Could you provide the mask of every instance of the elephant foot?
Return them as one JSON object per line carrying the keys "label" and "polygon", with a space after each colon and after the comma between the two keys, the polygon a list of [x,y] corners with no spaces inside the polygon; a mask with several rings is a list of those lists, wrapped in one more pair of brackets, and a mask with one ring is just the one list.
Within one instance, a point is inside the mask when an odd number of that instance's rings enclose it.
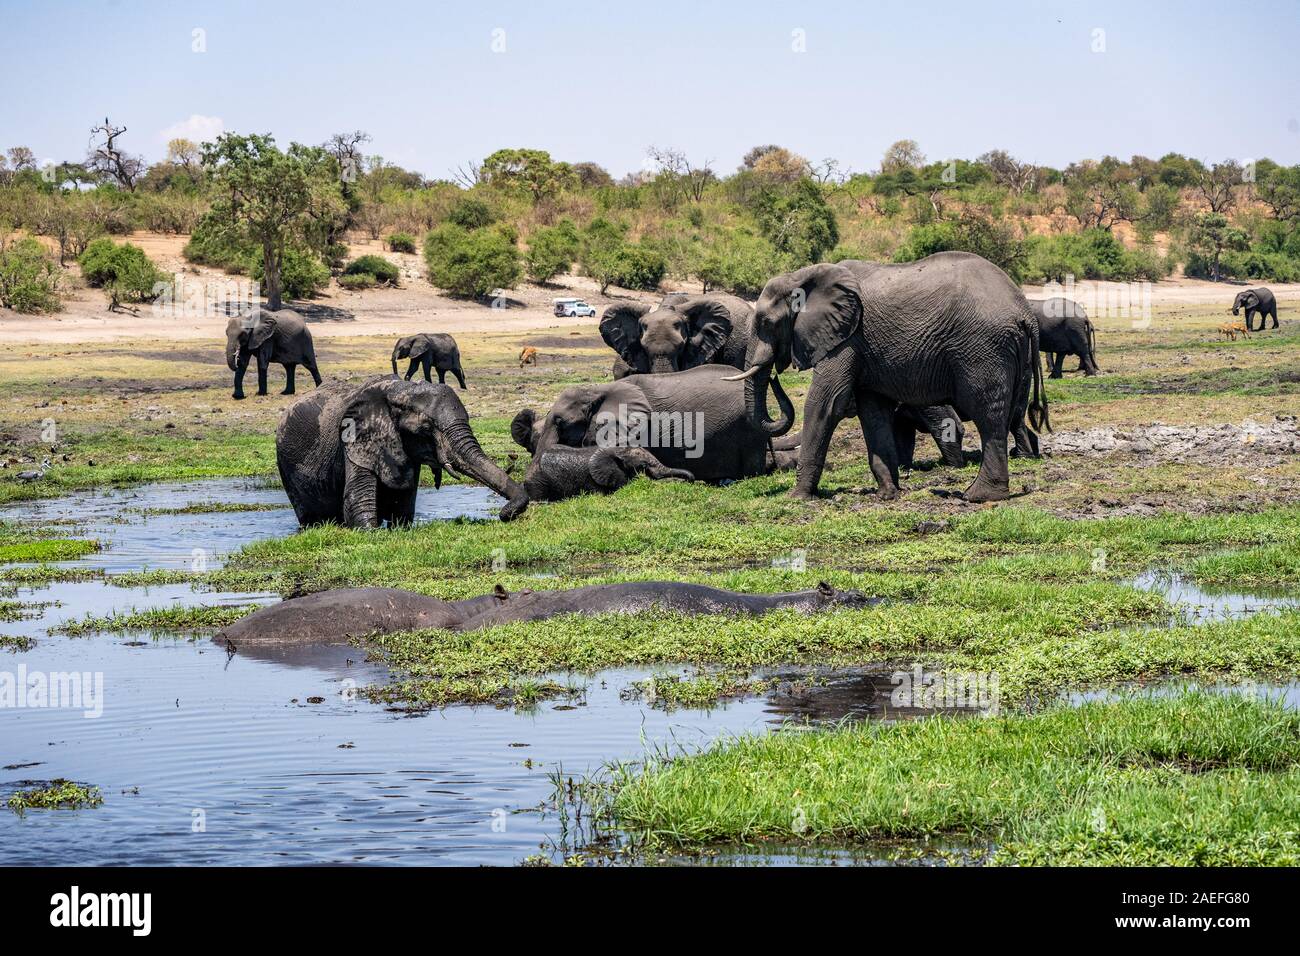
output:
{"label": "elephant foot", "polygon": [[269,394],[266,390],[259,390],[256,394],[256,395],[261,396],[265,396]]}
{"label": "elephant foot", "polygon": [[499,512],[499,517],[501,521],[506,522],[513,520],[525,511],[529,503],[529,498],[525,496],[508,502]]}
{"label": "elephant foot", "polygon": [[1052,372],[1048,377],[1051,379],[1058,379],[1063,378],[1063,374],[1056,372]]}
{"label": "elephant foot", "polygon": [[231,397],[235,400],[244,400],[246,397],[244,393],[242,391],[238,392],[234,392]]}
{"label": "elephant foot", "polygon": [[896,486],[877,486],[877,497],[881,500],[891,501],[898,499],[901,493],[900,489]]}
{"label": "elephant foot", "polygon": [[796,500],[805,501],[816,501],[821,499],[816,489],[806,489],[795,487],[790,493],[790,497]]}
{"label": "elephant foot", "polygon": [[997,485],[977,479],[966,491],[963,496],[966,501],[972,503],[979,503],[1008,500],[1010,496],[1008,484]]}
{"label": "elephant foot", "polygon": [[295,390],[287,388],[278,394],[285,395],[291,395],[295,394]]}

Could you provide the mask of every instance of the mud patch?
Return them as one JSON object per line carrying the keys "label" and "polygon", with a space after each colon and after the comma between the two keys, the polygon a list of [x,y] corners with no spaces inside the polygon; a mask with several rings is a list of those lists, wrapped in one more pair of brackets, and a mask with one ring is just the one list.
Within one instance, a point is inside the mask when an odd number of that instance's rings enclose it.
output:
{"label": "mud patch", "polygon": [[1104,458],[1124,454],[1137,455],[1157,463],[1187,463],[1210,464],[1266,459],[1278,456],[1300,454],[1300,424],[1294,416],[1279,415],[1272,422],[1262,423],[1248,419],[1239,424],[1224,423],[1199,426],[1174,426],[1157,423],[1144,427],[1102,426],[1081,431],[1052,433],[1041,438],[1045,454],[1050,456],[1079,455]]}

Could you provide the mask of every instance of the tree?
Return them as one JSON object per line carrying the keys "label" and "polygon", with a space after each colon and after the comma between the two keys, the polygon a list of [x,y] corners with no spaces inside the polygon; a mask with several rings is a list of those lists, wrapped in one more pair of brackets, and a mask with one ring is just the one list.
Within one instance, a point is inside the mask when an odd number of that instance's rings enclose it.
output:
{"label": "tree", "polygon": [[456,295],[479,297],[485,296],[499,288],[512,288],[519,279],[520,271],[518,250],[509,231],[501,226],[468,231],[452,223],[445,223],[429,234],[425,242],[424,253],[430,283]]}
{"label": "tree", "polygon": [[204,220],[231,242],[250,242],[260,248],[268,309],[279,310],[282,306],[281,272],[287,249],[298,244],[321,250],[329,232],[328,226],[342,216],[344,207],[332,163],[323,149],[293,143],[286,152],[277,148],[271,135],[239,135],[227,133],[203,147],[203,162],[214,187],[213,207]]}
{"label": "tree", "polygon": [[777,183],[793,183],[808,177],[811,172],[811,166],[805,158],[782,147],[776,147],[769,150],[756,160],[752,168],[755,175],[763,181]]}
{"label": "tree", "polygon": [[1260,160],[1256,168],[1257,178],[1255,193],[1258,199],[1267,205],[1275,218],[1281,221],[1300,219],[1300,165],[1289,167],[1281,166],[1269,160]]}
{"label": "tree", "polygon": [[1194,217],[1189,235],[1189,244],[1194,250],[1212,258],[1212,277],[1215,282],[1220,281],[1220,261],[1222,253],[1226,250],[1242,250],[1248,248],[1248,238],[1243,231],[1231,226],[1226,216],[1217,212],[1201,212]]}
{"label": "tree", "polygon": [[581,264],[584,274],[600,283],[600,292],[602,296],[619,275],[621,254],[623,250],[626,228],[601,217],[597,217],[590,222],[582,239]]}
{"label": "tree", "polygon": [[885,152],[881,165],[881,173],[890,174],[906,169],[918,170],[925,165],[925,157],[916,141],[909,139],[903,139],[891,144]]}
{"label": "tree", "polygon": [[486,158],[479,170],[479,181],[506,192],[526,195],[534,205],[544,200],[552,198],[564,189],[576,184],[577,178],[569,164],[553,161],[549,153],[543,150],[523,149],[503,149],[495,152]]}
{"label": "tree", "polygon": [[611,186],[615,183],[609,172],[595,162],[581,162],[573,165],[572,169],[580,186],[585,189],[593,189]]}
{"label": "tree", "polygon": [[566,219],[552,227],[543,227],[536,230],[529,236],[529,246],[525,258],[527,272],[530,278],[539,283],[545,284],[558,275],[568,271],[580,249],[580,237],[574,224]]}
{"label": "tree", "polygon": [[804,178],[785,190],[767,193],[761,201],[758,221],[761,232],[778,253],[788,257],[795,268],[820,261],[839,241],[838,229],[835,217],[817,185],[810,179]]}
{"label": "tree", "polygon": [[678,150],[651,146],[648,150],[649,157],[659,168],[659,173],[656,179],[666,181],[671,188],[690,201],[698,203],[702,200],[706,187],[717,178],[711,167],[711,159],[698,166],[692,163],[684,153]]}
{"label": "tree", "polygon": [[997,184],[1006,188],[1018,195],[1033,187],[1037,170],[1033,164],[1017,160],[1006,151],[1001,149],[994,149],[977,158],[977,162],[989,168]]}
{"label": "tree", "polygon": [[15,172],[28,171],[34,171],[38,168],[35,155],[31,149],[25,146],[15,146],[8,150],[9,162]]}
{"label": "tree", "polygon": [[114,126],[107,117],[103,123],[92,128],[89,152],[85,166],[103,178],[110,179],[128,191],[134,190],[136,182],[146,171],[146,163],[142,157],[124,152],[116,144],[117,139],[128,130],[125,126]]}
{"label": "tree", "polygon": [[1217,163],[1207,168],[1203,166],[1197,171],[1194,185],[1197,192],[1206,203],[1212,213],[1226,213],[1235,202],[1235,188],[1242,183],[1242,167],[1234,160],[1227,160],[1222,163]]}
{"label": "tree", "polygon": [[1066,171],[1066,199],[1064,205],[1065,211],[1075,218],[1083,229],[1100,228],[1108,231],[1119,221],[1133,222],[1138,217],[1140,196],[1132,181],[1132,169],[1114,157],[1108,156],[1099,161],[1087,160],[1070,166]]}

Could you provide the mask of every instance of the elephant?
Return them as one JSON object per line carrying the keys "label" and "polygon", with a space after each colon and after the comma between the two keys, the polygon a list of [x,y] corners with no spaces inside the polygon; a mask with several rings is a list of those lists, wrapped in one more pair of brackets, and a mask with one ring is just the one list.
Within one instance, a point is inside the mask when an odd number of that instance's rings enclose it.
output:
{"label": "elephant", "polygon": [[[620,447],[602,448],[594,446],[576,447],[554,444],[545,450],[534,455],[524,481],[524,488],[531,501],[557,501],[585,493],[613,493],[642,473],[653,479],[694,480],[694,476],[689,470],[666,468],[646,449],[638,447]],[[525,409],[514,418],[511,429],[515,442],[535,453],[536,420],[532,409]]]}
{"label": "elephant", "polygon": [[[1268,317],[1272,317],[1272,328],[1277,329],[1279,325],[1275,295],[1268,289],[1262,287],[1239,292],[1235,298],[1231,312],[1234,316],[1238,315],[1241,309],[1245,308],[1245,323],[1248,331],[1263,331],[1266,327]],[[1260,324],[1258,329],[1253,328],[1252,321],[1255,314],[1260,316]]]}
{"label": "elephant", "polygon": [[591,585],[574,589],[508,592],[498,585],[491,594],[451,602],[401,589],[371,587],[328,590],[286,600],[257,610],[222,629],[213,640],[237,651],[240,645],[329,644],[380,634],[435,629],[465,632],[512,622],[542,620],[562,614],[632,614],[655,609],[685,615],[710,614],[761,614],[786,607],[807,614],[835,609],[872,607],[882,600],[853,590],[839,590],[822,582],[813,590],[768,594],[739,593],[697,584],[657,581]]}
{"label": "elephant", "polygon": [[745,381],[745,406],[753,428],[774,437],[786,433],[793,418],[783,410],[775,422],[767,414],[768,385],[779,388],[777,374],[790,366],[815,369],[806,404],[794,497],[815,499],[834,426],[850,414],[858,415],[879,495],[887,501],[898,497],[898,460],[892,425],[896,405],[951,405],[978,429],[983,452],[981,468],[964,496],[973,503],[1008,499],[1007,435],[1028,413],[1035,430],[1049,425],[1047,399],[1043,393],[1037,324],[1023,294],[1002,270],[976,254],[945,251],[911,263],[879,264],[856,260],[815,265],[773,278],[766,285],[757,304],[746,359],[746,370],[733,378]]}
{"label": "elephant", "polygon": [[267,395],[267,366],[273,362],[284,365],[286,372],[286,387],[281,394],[290,395],[295,394],[295,369],[300,363],[310,372],[317,388],[323,381],[318,370],[312,337],[302,317],[291,310],[272,311],[267,309],[256,309],[247,314],[230,318],[226,330],[226,357],[229,368],[235,373],[233,399],[240,400],[245,398],[242,386],[245,373],[250,360],[257,357],[258,395]]}
{"label": "elephant", "polygon": [[[729,366],[703,365],[677,373],[634,375],[608,383],[570,387],[561,393],[547,415],[540,420],[531,409],[519,413],[511,427],[517,441],[534,452],[534,467],[539,467],[538,456],[555,446],[646,447],[666,468],[690,471],[696,480],[715,482],[751,477],[793,466],[795,459],[789,440],[774,445],[764,432],[754,427],[745,411],[745,387],[728,380]],[[793,416],[793,405],[777,384],[776,398],[784,413]]]}
{"label": "elephant", "polygon": [[619,355],[612,369],[615,380],[634,374],[674,372],[706,364],[716,364],[742,369],[753,311],[749,304],[734,296],[725,294],[688,295],[670,292],[655,309],[643,304],[620,304],[607,308],[600,323],[601,336]]}
{"label": "elephant", "polygon": [[282,414],[276,434],[277,463],[282,482],[302,527],[331,521],[355,528],[376,528],[386,521],[390,528],[413,521],[421,465],[429,465],[440,488],[443,468],[479,482],[508,500],[499,515],[506,522],[524,511],[528,502],[525,490],[484,454],[471,429],[466,409],[449,385],[405,381],[395,376],[380,376],[361,381],[332,383],[294,402]]}
{"label": "elephant", "polygon": [[459,350],[453,336],[441,333],[420,333],[400,338],[393,349],[391,360],[393,375],[398,374],[398,359],[409,358],[410,363],[404,379],[410,381],[421,366],[425,382],[432,382],[431,369],[436,368],[439,383],[445,383],[445,374],[450,371],[455,377],[461,390],[466,389]]}
{"label": "elephant", "polygon": [[1051,370],[1049,378],[1061,378],[1065,355],[1077,355],[1080,360],[1079,369],[1087,376],[1097,375],[1100,371],[1095,359],[1095,330],[1083,306],[1063,297],[1055,297],[1041,300],[1027,299],[1039,326],[1040,351],[1046,355]]}
{"label": "elephant", "polygon": [[[900,405],[894,412],[893,432],[900,468],[912,468],[914,463],[915,443],[917,434],[929,434],[933,438],[945,464],[954,467],[964,467],[966,458],[962,449],[965,433],[961,416],[951,405],[919,407]],[[1011,433],[1016,444],[1010,454],[1014,457],[1040,457],[1040,448],[1037,436],[1022,419]]]}

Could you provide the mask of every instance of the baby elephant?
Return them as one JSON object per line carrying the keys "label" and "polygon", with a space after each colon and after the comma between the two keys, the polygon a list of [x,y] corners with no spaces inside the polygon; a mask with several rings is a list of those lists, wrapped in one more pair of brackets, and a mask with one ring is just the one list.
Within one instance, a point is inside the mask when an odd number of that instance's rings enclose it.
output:
{"label": "baby elephant", "polygon": [[516,416],[510,429],[516,442],[534,454],[524,481],[524,488],[530,501],[558,501],[586,493],[612,494],[642,473],[652,479],[695,480],[691,471],[666,467],[646,449],[639,447],[609,447],[553,445],[538,453],[536,449],[536,424],[534,411],[526,408]]}
{"label": "baby elephant", "polygon": [[466,387],[458,346],[453,337],[442,333],[420,333],[398,339],[392,353],[392,373],[398,374],[398,359],[409,358],[410,364],[404,377],[408,381],[412,379],[418,368],[422,368],[425,381],[432,382],[431,369],[436,368],[439,383],[445,383],[445,374],[450,371],[455,377],[463,391]]}
{"label": "baby elephant", "polygon": [[[1231,312],[1235,317],[1243,308],[1245,312],[1246,331],[1264,331],[1268,319],[1271,315],[1273,329],[1279,328],[1275,295],[1269,289],[1261,287],[1242,291],[1235,298]],[[1258,329],[1253,329],[1253,318],[1258,313],[1260,320]]]}
{"label": "baby elephant", "polygon": [[258,308],[247,314],[229,319],[226,331],[226,357],[229,368],[235,373],[233,399],[245,399],[242,384],[249,362],[256,357],[259,395],[267,395],[267,366],[272,362],[282,364],[286,371],[286,386],[282,394],[291,395],[295,393],[295,369],[301,363],[312,376],[316,386],[320,386],[322,380],[317,368],[313,340],[302,317],[291,310],[272,311]]}

